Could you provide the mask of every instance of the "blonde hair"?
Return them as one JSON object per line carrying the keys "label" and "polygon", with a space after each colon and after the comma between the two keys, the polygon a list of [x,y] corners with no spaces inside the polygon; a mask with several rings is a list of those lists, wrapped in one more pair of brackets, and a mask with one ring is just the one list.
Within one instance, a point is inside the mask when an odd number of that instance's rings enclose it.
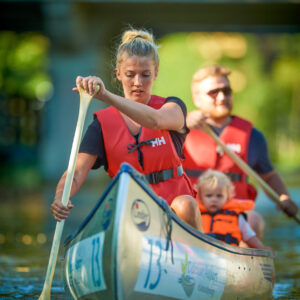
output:
{"label": "blonde hair", "polygon": [[228,176],[227,176],[222,172],[215,170],[209,169],[199,176],[197,184],[199,195],[201,190],[204,187],[208,187],[213,189],[216,188],[221,187],[221,188],[225,187],[226,189],[228,198],[230,198],[234,196],[234,186]]}
{"label": "blonde hair", "polygon": [[221,65],[213,65],[211,66],[202,68],[195,72],[192,79],[192,87],[193,85],[193,84],[198,83],[202,81],[208,77],[216,77],[223,76],[229,81],[228,77],[231,72],[230,71],[230,70],[225,67]]}
{"label": "blonde hair", "polygon": [[135,56],[133,55],[144,57],[142,56],[152,57],[157,71],[159,65],[159,61],[158,46],[155,44],[153,34],[145,30],[139,30],[131,28],[132,29],[127,30],[123,33],[121,42],[118,48],[116,56],[116,68],[120,68],[119,67],[122,62],[125,52],[128,56]]}

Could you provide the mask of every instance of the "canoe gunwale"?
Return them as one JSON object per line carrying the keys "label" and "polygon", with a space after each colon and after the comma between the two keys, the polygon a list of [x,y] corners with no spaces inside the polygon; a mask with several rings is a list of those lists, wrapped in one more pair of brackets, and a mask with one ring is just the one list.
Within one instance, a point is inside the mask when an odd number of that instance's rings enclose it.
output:
{"label": "canoe gunwale", "polygon": [[122,173],[118,173],[114,178],[109,184],[94,207],[90,213],[79,226],[79,227],[66,238],[64,242],[64,246],[67,247],[70,242],[81,232],[92,218],[98,209],[101,205],[104,200],[114,185],[118,180],[118,179],[121,174]]}
{"label": "canoe gunwale", "polygon": [[88,215],[77,229],[67,237],[64,243],[64,247],[68,247],[68,245],[85,227],[94,215],[112,188],[119,179],[120,175],[125,172],[129,174],[132,179],[139,183],[144,190],[164,211],[169,210],[169,214],[174,222],[175,222],[186,231],[197,238],[209,244],[222,250],[233,254],[240,255],[250,256],[267,257],[274,258],[272,252],[266,250],[246,248],[238,247],[226,244],[211,237],[200,232],[181,220],[172,210],[163,203],[164,200],[158,197],[148,185],[145,178],[138,173],[127,163],[123,163],[117,175],[113,179],[108,186],[89,215]]}
{"label": "canoe gunwale", "polygon": [[132,177],[128,173],[122,172],[122,177],[120,173],[120,184],[118,188],[118,196],[116,200],[118,204],[116,207],[116,211],[115,213],[116,217],[114,219],[114,226],[112,242],[113,246],[112,245],[113,252],[112,256],[114,261],[114,267],[113,271],[115,280],[114,279],[114,284],[115,294],[117,295],[117,299],[123,299],[122,294],[123,294],[122,289],[122,283],[121,285],[122,279],[121,272],[118,272],[117,266],[121,264],[119,261],[118,250],[118,246],[120,230],[120,226],[124,217],[125,213],[126,202],[119,199],[118,198],[128,193],[128,183],[130,179],[129,176]]}

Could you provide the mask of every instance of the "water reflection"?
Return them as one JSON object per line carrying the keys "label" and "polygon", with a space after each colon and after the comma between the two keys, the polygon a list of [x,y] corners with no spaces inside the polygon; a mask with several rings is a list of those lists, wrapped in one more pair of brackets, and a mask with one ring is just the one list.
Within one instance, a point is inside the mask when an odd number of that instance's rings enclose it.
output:
{"label": "water reflection", "polygon": [[[55,226],[55,222],[50,215],[49,206],[54,195],[55,186],[48,186],[41,191],[29,192],[1,192],[0,215],[0,299],[37,299],[41,292],[47,267]],[[293,220],[288,218],[280,212],[276,212],[275,205],[260,192],[256,208],[264,217],[266,224],[264,243],[274,249],[276,254],[275,264],[276,274],[276,281],[273,295],[275,299],[300,299],[300,246],[299,242],[300,234],[300,226]],[[100,195],[100,186],[85,186],[73,199],[74,208],[71,215],[65,224],[62,241],[72,232],[76,229],[95,204]],[[65,292],[62,274],[62,251],[60,251],[52,287],[52,299],[69,299]],[[290,190],[294,199],[300,199],[300,188]]]}

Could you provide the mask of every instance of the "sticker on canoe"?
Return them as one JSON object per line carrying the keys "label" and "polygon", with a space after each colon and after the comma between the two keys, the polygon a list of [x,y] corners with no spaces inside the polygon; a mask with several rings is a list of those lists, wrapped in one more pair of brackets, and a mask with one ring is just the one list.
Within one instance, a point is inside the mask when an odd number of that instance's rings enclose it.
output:
{"label": "sticker on canoe", "polygon": [[106,200],[105,199],[104,206],[105,204],[104,209],[102,213],[101,219],[100,219],[102,223],[103,230],[107,230],[111,222],[112,216],[112,203],[114,199],[114,198],[111,197]]}
{"label": "sticker on canoe", "polygon": [[79,297],[106,289],[106,284],[104,278],[102,265],[103,251],[104,239],[105,233],[101,232],[94,235],[79,242],[68,249],[66,256],[67,264],[67,272],[66,276],[71,289],[77,297]]}
{"label": "sticker on canoe", "polygon": [[147,230],[149,227],[151,219],[150,216],[150,211],[148,207],[144,201],[140,199],[136,199],[133,203],[131,209],[131,217],[133,222],[140,231],[147,231]]}
{"label": "sticker on canoe", "polygon": [[166,240],[155,236],[144,235],[142,243],[142,251],[140,267],[137,281],[134,290],[139,292],[164,296],[176,299],[202,299],[206,300],[211,299],[220,299],[223,293],[226,282],[226,260],[219,256],[208,251],[177,242],[173,241],[173,255],[174,263],[172,263],[172,252],[170,246],[168,251],[165,251],[166,245]]}

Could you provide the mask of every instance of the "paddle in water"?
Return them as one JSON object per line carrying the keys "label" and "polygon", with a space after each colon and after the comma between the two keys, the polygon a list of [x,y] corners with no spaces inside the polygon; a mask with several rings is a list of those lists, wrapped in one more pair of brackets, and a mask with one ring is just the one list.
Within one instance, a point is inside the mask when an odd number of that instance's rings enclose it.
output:
{"label": "paddle in water", "polygon": [[[85,119],[89,105],[91,101],[94,96],[99,90],[100,86],[97,86],[95,93],[91,95],[85,92],[81,86],[77,86],[80,96],[80,102],[79,113],[70,155],[66,178],[62,198],[62,205],[67,206],[69,199],[72,184],[75,168],[79,146],[82,135],[83,128]],[[42,292],[39,298],[41,300],[46,300],[51,299],[51,287],[55,269],[58,253],[61,238],[64,225],[64,220],[56,223],[56,226],[49,259],[47,271],[43,288]]]}

